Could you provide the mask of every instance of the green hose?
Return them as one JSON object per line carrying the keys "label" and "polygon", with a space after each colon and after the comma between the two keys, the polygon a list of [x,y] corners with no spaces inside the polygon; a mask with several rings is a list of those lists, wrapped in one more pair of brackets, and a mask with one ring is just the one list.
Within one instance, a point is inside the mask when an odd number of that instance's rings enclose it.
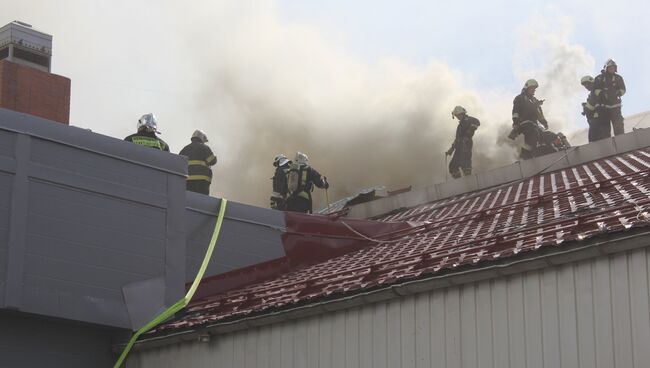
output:
{"label": "green hose", "polygon": [[212,256],[221,228],[227,204],[227,199],[222,199],[219,213],[212,237],[199,271],[186,295],[180,300],[158,315],[151,321],[134,333],[113,368],[119,368],[122,364],[140,335],[152,329],[169,318],[182,309],[190,302],[197,289],[200,282],[203,277]]}

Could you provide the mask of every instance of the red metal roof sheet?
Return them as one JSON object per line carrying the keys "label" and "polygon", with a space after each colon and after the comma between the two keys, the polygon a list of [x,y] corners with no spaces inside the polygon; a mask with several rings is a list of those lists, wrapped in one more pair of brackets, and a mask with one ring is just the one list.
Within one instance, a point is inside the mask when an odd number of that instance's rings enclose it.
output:
{"label": "red metal roof sheet", "polygon": [[[232,291],[195,300],[175,319],[156,328],[158,334],[210,325],[221,321],[237,319],[251,314],[268,312],[300,303],[308,303],[328,297],[338,296],[409,280],[431,276],[442,271],[449,271],[461,266],[471,266],[482,262],[510,257],[548,247],[561,246],[567,242],[589,238],[604,233],[617,233],[635,227],[648,225],[650,210],[650,149],[646,148],[539,175],[514,183],[425,204],[383,217],[379,221],[417,221],[419,225],[392,233],[387,242],[368,247]],[[350,236],[360,236],[351,231]]]}

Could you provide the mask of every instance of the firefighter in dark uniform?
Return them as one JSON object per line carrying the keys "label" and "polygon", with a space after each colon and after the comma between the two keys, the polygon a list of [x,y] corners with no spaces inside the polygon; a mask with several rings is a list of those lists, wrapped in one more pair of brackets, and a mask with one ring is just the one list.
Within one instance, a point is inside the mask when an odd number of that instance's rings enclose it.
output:
{"label": "firefighter in dark uniform", "polygon": [[542,111],[541,106],[545,100],[538,100],[535,96],[535,92],[539,85],[537,81],[533,79],[529,79],[522,89],[520,94],[516,96],[513,102],[512,118],[513,122],[513,129],[508,137],[513,140],[520,134],[524,134],[524,143],[520,155],[520,159],[528,159],[535,157],[537,148],[540,138],[540,131],[544,130],[537,125],[542,124],[544,129],[548,129],[548,123],[545,118]]}
{"label": "firefighter in dark uniform", "polygon": [[589,92],[586,102],[582,102],[583,110],[582,115],[586,116],[589,127],[588,136],[589,143],[606,137],[604,132],[603,125],[599,115],[600,111],[600,105],[594,91],[594,78],[590,76],[585,76],[581,79],[581,83]]}
{"label": "firefighter in dark uniform", "polygon": [[157,121],[153,113],[143,115],[138,121],[137,126],[137,133],[127,136],[124,140],[126,141],[160,150],[169,152],[169,146],[161,139],[156,136],[161,133],[157,129]]}
{"label": "firefighter in dark uniform", "polygon": [[217,163],[217,159],[210,148],[205,143],[209,142],[206,135],[202,130],[196,130],[191,137],[191,143],[183,148],[179,154],[188,157],[188,175],[186,185],[188,191],[209,195],[209,190],[212,178],[212,170],[209,168]]}
{"label": "firefighter in dark uniform", "polygon": [[607,134],[602,138],[611,137],[610,125],[616,135],[624,134],[624,119],[621,112],[621,107],[622,103],[621,98],[626,92],[626,88],[623,78],[617,72],[617,65],[613,60],[608,59],[600,73],[594,80],[594,94],[598,97],[602,107],[601,111],[602,115],[601,117],[604,129],[603,134]]}
{"label": "firefighter in dark uniform", "polygon": [[294,162],[289,165],[289,169],[287,173],[287,186],[288,190],[287,203],[287,211],[307,213],[312,213],[312,193],[314,185],[319,188],[328,189],[329,185],[326,178],[322,177],[319,172],[309,165],[308,156],[302,152],[297,152]]}
{"label": "firefighter in dark uniform", "polygon": [[287,175],[291,161],[283,154],[278,154],[273,161],[273,165],[276,169],[272,181],[272,185],[273,191],[270,200],[270,205],[271,209],[281,210],[282,211],[286,209],[286,202],[288,190],[287,183]]}
{"label": "firefighter in dark uniform", "polygon": [[459,121],[456,132],[455,139],[450,148],[446,153],[447,156],[453,155],[448,168],[453,178],[459,178],[463,176],[471,175],[472,171],[472,149],[473,143],[472,139],[475,131],[480,124],[479,120],[468,115],[466,109],[461,106],[456,106],[452,112],[452,118],[457,118]]}

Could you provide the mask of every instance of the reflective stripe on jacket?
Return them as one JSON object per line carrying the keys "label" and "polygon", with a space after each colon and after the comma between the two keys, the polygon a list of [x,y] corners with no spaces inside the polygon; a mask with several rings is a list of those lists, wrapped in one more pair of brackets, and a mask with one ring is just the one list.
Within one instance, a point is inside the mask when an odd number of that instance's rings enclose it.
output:
{"label": "reflective stripe on jacket", "polygon": [[192,138],[192,143],[183,148],[179,154],[188,157],[188,181],[201,180],[211,182],[212,176],[212,171],[209,167],[217,163],[217,159],[209,147],[203,143],[197,138]]}

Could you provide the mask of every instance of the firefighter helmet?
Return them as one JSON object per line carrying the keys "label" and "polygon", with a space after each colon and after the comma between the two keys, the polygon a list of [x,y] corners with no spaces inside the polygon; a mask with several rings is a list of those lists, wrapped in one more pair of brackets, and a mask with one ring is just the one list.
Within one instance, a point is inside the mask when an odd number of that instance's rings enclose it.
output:
{"label": "firefighter helmet", "polygon": [[296,152],[295,160],[294,161],[299,164],[308,164],[309,159],[307,155],[303,153],[298,151],[299,152]]}
{"label": "firefighter helmet", "polygon": [[457,117],[462,114],[467,114],[467,112],[465,108],[459,105],[454,108],[451,114],[452,114],[452,118]]}
{"label": "firefighter helmet", "polygon": [[526,89],[533,87],[534,88],[538,88],[539,86],[538,82],[534,79],[530,79],[526,81],[524,87]]}
{"label": "firefighter helmet", "polygon": [[610,67],[614,67],[614,71],[617,72],[617,65],[615,61],[611,59],[608,59],[605,63],[603,67],[603,70],[606,71]]}
{"label": "firefighter helmet", "polygon": [[274,158],[273,165],[274,166],[279,167],[284,165],[289,161],[285,154],[279,154]]}
{"label": "firefighter helmet", "polygon": [[594,83],[595,80],[594,79],[592,76],[587,75],[583,77],[582,77],[580,81],[582,85],[585,85],[587,83]]}
{"label": "firefighter helmet", "polygon": [[201,130],[195,130],[193,134],[192,133],[192,138],[197,138],[203,143],[207,143],[208,141],[207,135]]}
{"label": "firefighter helmet", "polygon": [[149,113],[144,115],[138,120],[137,127],[138,132],[144,130],[148,132],[160,133],[157,129],[157,120],[154,114],[153,113]]}

